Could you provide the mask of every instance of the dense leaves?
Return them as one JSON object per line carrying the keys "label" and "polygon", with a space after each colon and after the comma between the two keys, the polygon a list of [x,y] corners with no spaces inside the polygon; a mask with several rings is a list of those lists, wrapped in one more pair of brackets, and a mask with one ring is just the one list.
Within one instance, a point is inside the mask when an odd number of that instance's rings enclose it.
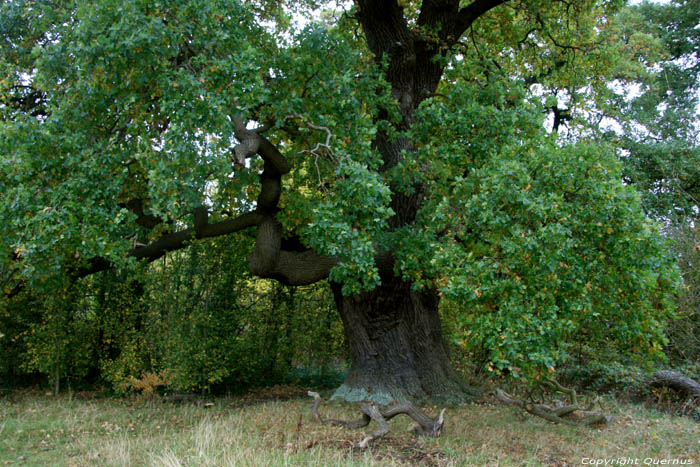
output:
{"label": "dense leaves", "polygon": [[[424,209],[427,224],[435,227],[431,236],[418,248],[406,249],[403,274],[410,277],[412,267],[429,264],[429,272],[447,298],[461,304],[454,317],[463,331],[455,340],[464,347],[483,346],[498,369],[516,373],[546,370],[567,359],[565,343],[582,339],[660,357],[663,339],[660,326],[668,317],[671,308],[665,290],[674,281],[673,260],[666,252],[657,228],[644,217],[636,191],[620,182],[620,164],[614,156],[614,149],[588,140],[563,145],[543,130],[538,103],[512,102],[519,98],[497,81],[485,87],[464,84],[454,87],[445,103],[435,102],[423,109],[423,138],[439,131],[443,137],[436,148],[428,143],[419,152],[435,169],[431,174],[441,174],[442,196],[431,199]],[[449,163],[451,158],[460,162],[458,174]]]}
{"label": "dense leaves", "polygon": [[623,93],[612,100],[618,111],[613,113],[626,130],[620,137],[625,165],[625,178],[642,190],[646,210],[653,216],[684,224],[697,219],[700,194],[700,147],[699,109],[700,75],[700,28],[700,6],[696,0],[684,0],[663,4],[644,3],[624,13],[631,17],[626,21],[635,28],[635,34],[654,38],[661,43],[661,55],[640,46],[640,59],[647,71],[633,80],[635,93]]}
{"label": "dense leaves", "polygon": [[341,326],[325,284],[299,289],[290,289],[269,281],[258,280],[243,272],[243,258],[236,253],[251,240],[236,236],[193,246],[181,253],[174,254],[135,275],[121,275],[112,271],[81,280],[69,294],[70,304],[62,298],[37,299],[24,294],[0,312],[0,330],[3,347],[0,363],[4,386],[48,379],[57,388],[83,389],[86,384],[102,385],[111,392],[121,394],[140,389],[158,389],[170,392],[241,392],[252,386],[315,379],[315,384],[328,384],[344,357]]}
{"label": "dense leaves", "polygon": [[[254,220],[222,233],[258,226],[256,243],[244,234],[228,244],[196,244],[167,267],[153,262],[137,303],[125,304],[130,313],[103,327],[118,331],[119,355],[100,363],[113,382],[152,368],[169,369],[174,386],[202,390],[232,377],[243,381],[275,364],[256,359],[258,347],[284,349],[278,354],[289,366],[295,358],[287,331],[299,332],[304,313],[283,290],[246,282],[246,254],[257,273],[292,285],[292,258],[308,258],[296,270],[331,264],[323,277],[342,284],[345,296],[373,291],[392,273],[409,283],[413,291],[433,289],[457,305],[445,317],[455,324],[454,341],[463,348],[484,347],[495,369],[536,378],[567,360],[567,344],[581,338],[637,355],[659,357],[677,278],[657,226],[644,216],[637,193],[623,181],[666,183],[669,169],[677,180],[694,179],[691,115],[684,116],[684,134],[672,129],[650,93],[630,103],[615,92],[614,80],[653,79],[658,95],[676,95],[650,71],[666,43],[676,44],[675,61],[693,52],[677,38],[693,24],[691,7],[677,28],[634,31],[629,25],[658,13],[650,6],[615,16],[619,2],[511,2],[490,11],[463,4],[464,38],[452,37],[427,16],[437,5],[405,2],[388,13],[401,12],[399,30],[409,32],[413,57],[404,43],[382,44],[369,28],[367,3],[299,25],[285,2],[221,0],[50,2],[13,0],[0,8],[0,272],[5,295],[14,295],[20,285],[37,294],[58,293],[58,305],[71,297],[78,278],[99,269],[116,268],[123,274],[138,271],[136,256],[152,261],[201,237],[216,236],[243,215]],[[418,77],[423,70],[409,70],[420,57],[422,67],[438,70],[434,87],[421,95],[400,79],[402,66]],[[635,120],[619,118],[626,137],[603,138],[598,124],[602,114],[619,117],[615,106],[633,108]],[[651,181],[652,152],[675,146],[679,137],[685,149]],[[66,306],[47,307],[47,326],[67,332]],[[248,294],[272,296],[274,315],[267,314]],[[644,123],[661,147],[631,136]],[[690,80],[687,66],[666,60],[663,73],[674,70]],[[296,3],[296,14],[309,15],[316,2]],[[630,157],[624,170],[616,158],[622,147]],[[98,308],[112,309],[106,288]],[[255,318],[263,321],[261,334],[251,335]]]}

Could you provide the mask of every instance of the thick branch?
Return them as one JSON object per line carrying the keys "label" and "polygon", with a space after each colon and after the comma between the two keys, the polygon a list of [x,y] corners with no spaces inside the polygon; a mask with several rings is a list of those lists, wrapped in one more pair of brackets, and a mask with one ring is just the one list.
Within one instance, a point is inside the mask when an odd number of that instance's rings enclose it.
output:
{"label": "thick branch", "polygon": [[233,152],[235,160],[238,164],[243,165],[246,158],[249,158],[257,154],[260,142],[260,136],[254,131],[246,129],[246,122],[239,117],[234,117],[234,132],[237,139],[238,139],[240,143],[233,148]]}
{"label": "thick branch", "polygon": [[183,248],[188,241],[195,239],[199,239],[220,236],[236,232],[256,225],[262,220],[262,216],[256,212],[244,214],[235,218],[222,221],[212,224],[207,223],[199,226],[199,228],[191,228],[161,237],[160,239],[146,246],[133,249],[128,253],[132,256],[138,259],[145,259],[152,261],[161,257],[166,253],[178,249]]}
{"label": "thick branch", "polygon": [[253,251],[248,257],[249,266],[251,273],[263,277],[270,277],[275,270],[278,260],[280,251],[282,226],[278,221],[271,217],[266,219],[258,226],[255,245]]}
{"label": "thick branch", "polygon": [[390,432],[391,430],[382,414],[375,405],[362,405],[360,408],[361,412],[373,420],[379,425],[378,429],[358,443],[358,447],[361,449],[366,449],[371,441],[384,436]]}
{"label": "thick branch", "polygon": [[[147,245],[129,250],[128,255],[138,259],[142,259],[151,262],[161,257],[167,253],[185,247],[187,242],[192,240],[213,237],[230,234],[256,225],[263,220],[263,216],[255,212],[244,214],[235,218],[222,221],[213,224],[205,223],[200,223],[198,227],[189,228],[181,231],[166,235]],[[76,277],[82,277],[112,268],[112,264],[104,258],[94,258],[89,261],[88,265],[75,271]]]}
{"label": "thick branch", "polygon": [[[276,256],[258,250],[256,241],[256,249],[248,257],[251,272],[259,277],[275,279],[287,285],[308,285],[327,278],[332,268],[338,263],[338,259],[320,255],[309,249],[301,252],[280,250]],[[263,258],[255,256],[263,252]],[[270,258],[274,258],[274,262],[270,262]]]}
{"label": "thick branch", "polygon": [[287,174],[291,169],[286,159],[276,147],[267,139],[259,135],[260,140],[259,151],[260,156],[273,167],[281,175]]}
{"label": "thick branch", "polygon": [[403,10],[395,0],[357,0],[357,16],[360,20],[370,49],[380,60],[386,52],[392,55],[399,48],[405,47],[412,42],[412,35],[403,14]]}
{"label": "thick branch", "polygon": [[442,45],[449,47],[455,44],[468,28],[473,24],[475,20],[482,16],[490,10],[508,1],[509,0],[477,0],[466,6],[460,9],[458,0],[424,0],[422,4],[417,24],[422,27],[426,26],[431,28],[438,27],[438,37]]}
{"label": "thick branch", "polygon": [[568,109],[562,109],[555,105],[550,108],[553,112],[554,119],[553,122],[552,131],[557,134],[560,127],[565,121],[571,121],[572,117]]}
{"label": "thick branch", "polygon": [[[257,201],[256,211],[244,214],[236,218],[210,224],[208,212],[204,206],[193,210],[194,227],[166,235],[147,245],[138,247],[129,251],[129,256],[153,262],[168,252],[185,247],[188,241],[229,234],[250,227],[259,226],[255,250],[252,255],[251,269],[252,273],[260,273],[260,277],[281,277],[287,283],[300,285],[315,282],[327,276],[331,266],[327,267],[328,260],[318,261],[319,256],[305,255],[301,264],[308,270],[299,272],[297,267],[292,267],[293,260],[286,255],[284,261],[279,262],[281,228],[274,218],[281,192],[281,176],[291,171],[289,165],[284,157],[273,144],[253,130],[248,130],[244,121],[234,117],[235,133],[240,142],[234,149],[237,161],[243,163],[246,158],[258,153],[264,159],[264,170],[260,177],[261,191]],[[128,207],[138,215],[137,223],[148,228],[152,228],[161,223],[160,219],[145,214],[141,200],[133,200]],[[79,270],[78,276],[82,277],[103,270],[111,268],[111,264],[103,258],[96,258],[91,260],[88,266]]]}
{"label": "thick branch", "polygon": [[243,164],[246,159],[258,154],[271,166],[269,170],[273,170],[280,176],[290,172],[290,166],[284,157],[271,142],[259,134],[260,130],[250,130],[246,128],[246,122],[242,119],[238,117],[234,117],[234,133],[239,142],[233,149],[234,157],[238,163]]}
{"label": "thick branch", "polygon": [[368,425],[371,421],[371,417],[363,413],[362,419],[358,421],[347,421],[332,419],[325,419],[318,413],[318,408],[323,401],[318,393],[310,391],[307,394],[315,399],[311,409],[313,418],[316,422],[327,425],[336,426],[343,426],[352,429],[362,428]]}
{"label": "thick branch", "polygon": [[654,372],[651,384],[655,386],[661,386],[670,387],[678,391],[684,392],[690,395],[700,397],[700,383],[680,373],[672,371],[659,371],[655,373]]}
{"label": "thick branch", "polygon": [[282,185],[281,184],[281,175],[267,159],[264,164],[264,168],[263,172],[260,176],[261,191],[258,197],[256,210],[261,213],[270,216],[274,216],[278,209],[277,205],[281,194]]}
{"label": "thick branch", "polygon": [[492,9],[507,2],[509,0],[477,0],[460,10],[456,19],[458,27],[455,40],[464,33],[465,30],[471,26],[474,21]]}
{"label": "thick branch", "polygon": [[431,437],[439,437],[444,424],[444,416],[446,409],[442,409],[438,417],[430,417],[423,412],[411,403],[402,403],[382,410],[383,417],[389,420],[397,415],[402,414],[407,415],[419,424],[412,428],[416,434],[420,436]]}
{"label": "thick branch", "polygon": [[[275,217],[281,192],[281,176],[291,171],[288,162],[273,144],[253,130],[247,130],[242,119],[234,119],[237,139],[242,142],[233,149],[236,156],[244,159],[253,155],[252,151],[256,151],[264,160],[264,169],[260,177],[261,190],[255,211],[238,217],[210,224],[208,211],[204,206],[193,210],[194,223],[193,227],[166,235],[147,245],[137,246],[128,252],[129,256],[150,262],[160,258],[168,252],[183,248],[192,240],[225,235],[251,227],[258,226],[258,230],[254,250],[248,257],[252,273],[264,278],[273,278],[290,285],[307,285],[328,277],[331,268],[338,263],[336,259],[320,256],[311,250],[295,251],[281,251],[281,226]],[[133,200],[127,207],[138,216],[137,223],[145,227],[152,228],[161,223],[161,219],[145,214],[141,200]],[[74,272],[76,277],[82,277],[111,268],[112,264],[104,258],[93,258],[83,267]]]}
{"label": "thick branch", "polygon": [[308,250],[303,252],[292,252],[282,250],[280,253],[277,265],[275,271],[275,278],[279,277],[282,282],[291,285],[308,285],[327,278],[332,268],[337,264],[339,260],[331,257],[321,256],[312,250]]}

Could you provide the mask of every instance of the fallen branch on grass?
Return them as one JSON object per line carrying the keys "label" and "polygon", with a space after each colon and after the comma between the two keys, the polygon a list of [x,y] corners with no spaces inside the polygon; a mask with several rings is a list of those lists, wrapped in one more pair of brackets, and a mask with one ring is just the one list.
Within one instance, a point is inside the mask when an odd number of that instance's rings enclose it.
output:
{"label": "fallen branch on grass", "polygon": [[526,401],[517,398],[498,388],[494,390],[493,395],[500,402],[505,405],[515,406],[520,408],[531,414],[555,423],[559,423],[574,426],[588,426],[602,424],[606,424],[612,421],[612,417],[592,410],[597,399],[587,407],[585,407],[579,404],[577,395],[575,389],[563,387],[555,381],[546,381],[541,384],[547,388],[567,395],[570,400],[570,404],[564,404],[562,401],[556,400],[551,404],[538,403],[532,400]]}
{"label": "fallen branch on grass", "polygon": [[370,442],[385,435],[390,432],[387,421],[400,414],[406,414],[418,423],[412,430],[419,436],[432,437],[440,437],[445,420],[444,416],[446,409],[443,409],[438,417],[429,417],[414,405],[408,402],[381,409],[374,405],[363,405],[359,407],[362,414],[362,419],[358,421],[347,421],[332,419],[323,419],[319,413],[318,408],[322,401],[318,393],[310,391],[307,394],[315,399],[311,409],[313,418],[318,423],[336,426],[343,426],[352,429],[365,427],[373,420],[379,425],[379,429],[363,439],[357,446],[362,449],[367,448]]}
{"label": "fallen branch on grass", "polygon": [[659,386],[670,387],[678,391],[684,392],[691,396],[700,397],[700,383],[680,373],[672,371],[668,371],[659,371],[654,373],[651,382],[652,386]]}

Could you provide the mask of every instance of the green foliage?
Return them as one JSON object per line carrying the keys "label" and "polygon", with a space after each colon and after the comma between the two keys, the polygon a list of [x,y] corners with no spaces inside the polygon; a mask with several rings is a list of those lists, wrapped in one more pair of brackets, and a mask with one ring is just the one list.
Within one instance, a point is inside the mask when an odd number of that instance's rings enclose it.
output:
{"label": "green foliage", "polygon": [[[412,96],[424,102],[409,116],[384,78],[391,56],[376,60],[359,37],[352,14],[294,27],[290,2],[221,0],[51,2],[14,0],[0,6],[0,260],[3,289],[9,294],[17,280],[46,298],[40,318],[1,317],[13,334],[27,333],[28,369],[55,375],[86,375],[75,359],[96,362],[104,379],[117,389],[146,374],[162,374],[174,390],[206,390],[238,384],[250,385],[281,378],[299,361],[326,360],[341,354],[339,322],[329,311],[330,297],[320,286],[296,291],[250,278],[245,259],[254,242],[244,234],[193,244],[140,270],[129,253],[140,243],[156,242],[192,223],[194,209],[205,206],[213,223],[256,209],[263,161],[255,156],[242,165],[232,159],[237,118],[268,128],[264,135],[289,161],[276,216],[286,238],[339,261],[329,274],[348,296],[374,289],[382,281],[375,260],[377,252],[392,252],[395,272],[415,288],[437,288],[448,301],[452,340],[465,351],[484,350],[493,370],[536,379],[569,359],[568,344],[578,339],[649,359],[660,357],[677,277],[658,228],[643,215],[638,194],[620,180],[625,176],[648,194],[674,194],[675,183],[697,176],[690,98],[664,103],[685,110],[681,126],[659,108],[660,98],[689,90],[692,74],[664,57],[663,46],[692,30],[696,0],[684,1],[681,25],[658,30],[633,27],[670,10],[643,5],[613,16],[620,2],[522,2],[488,13],[455,48],[435,58],[446,70],[434,96]],[[120,273],[77,282],[95,293],[75,297],[65,284],[96,260],[110,263]],[[621,119],[627,136],[607,143],[591,120],[603,111]],[[404,197],[422,201],[415,222],[394,226],[392,202]],[[564,138],[544,130],[544,114],[566,104],[571,131]],[[608,84],[642,80],[654,91],[628,102]],[[376,147],[402,139],[404,152],[384,161]],[[656,146],[633,135],[640,124],[660,141]],[[668,58],[690,57],[696,32],[689,41]],[[436,32],[415,27],[411,33],[429,42]],[[418,5],[403,1],[407,17],[416,19]],[[301,14],[319,5],[310,0],[294,6]],[[663,85],[662,76],[674,71],[678,85]],[[629,151],[623,167],[615,157],[621,147]],[[623,120],[616,106],[633,116]],[[660,160],[670,147],[674,157]]]}
{"label": "green foliage", "polygon": [[0,387],[11,387],[22,382],[30,376],[22,364],[27,350],[26,341],[32,329],[38,326],[43,316],[41,302],[37,297],[26,294],[16,300],[0,302],[0,346],[2,350],[0,354],[0,372],[2,383]]}
{"label": "green foliage", "polygon": [[662,221],[683,280],[683,287],[677,300],[678,314],[668,325],[668,355],[673,365],[695,365],[700,357],[697,336],[698,311],[699,306],[697,264],[699,239],[697,234],[700,193],[700,132],[698,108],[700,65],[700,9],[697,0],[679,0],[663,4],[645,2],[639,5],[626,8],[620,15],[619,22],[632,35],[650,37],[659,43],[658,48],[639,47],[639,61],[644,64],[645,72],[629,79],[636,87],[636,92],[631,95],[619,91],[609,102],[616,108],[610,113],[620,122],[623,132],[615,136],[622,148],[623,177],[642,193],[643,206],[648,215]]}
{"label": "green foliage", "polygon": [[[698,265],[700,261],[700,230],[696,227],[692,227],[685,225],[676,225],[668,229],[674,252],[677,256],[679,269],[683,279],[683,285],[677,301],[678,310],[677,317],[668,324],[668,335],[669,341],[668,352],[671,362],[675,365],[700,365],[700,269]],[[696,368],[695,373],[699,373]]]}
{"label": "green foliage", "polygon": [[637,92],[631,96],[621,92],[609,102],[616,108],[610,112],[623,125],[624,133],[619,136],[620,142],[625,151],[622,159],[625,164],[624,177],[636,185],[643,195],[645,208],[650,215],[683,223],[697,218],[700,195],[700,155],[698,117],[698,103],[700,84],[700,37],[698,26],[700,22],[700,9],[697,0],[679,0],[663,4],[645,2],[625,10],[621,21],[637,34],[651,37],[660,42],[660,52],[640,46],[640,62],[645,63],[645,72],[630,79],[637,87]]}
{"label": "green foliage", "polygon": [[317,286],[295,289],[256,279],[244,273],[245,259],[241,254],[252,240],[244,235],[194,244],[184,252],[171,255],[136,274],[124,275],[111,271],[81,280],[68,296],[37,301],[24,294],[17,297],[2,315],[0,332],[12,342],[2,356],[0,374],[18,379],[25,375],[42,374],[53,383],[68,379],[73,384],[101,382],[116,393],[139,391],[153,392],[157,387],[146,383],[156,381],[167,391],[202,392],[241,391],[249,387],[301,379],[326,383],[337,380],[337,369],[344,356],[342,329],[327,286]]}
{"label": "green foliage", "polygon": [[[376,168],[380,160],[371,146],[378,106],[390,107],[388,93],[378,77],[379,70],[356,41],[349,24],[333,29],[313,24],[289,37],[288,32],[257,25],[258,15],[282,21],[280,8],[226,0],[217,1],[145,2],[36,3],[17,0],[3,7],[2,17],[10,23],[3,32],[0,84],[7,103],[22,99],[21,88],[40,94],[39,119],[13,105],[3,105],[0,133],[2,207],[2,249],[13,252],[22,262],[21,276],[37,283],[98,256],[125,267],[131,237],[146,242],[163,234],[163,227],[149,232],[133,223],[135,215],[124,207],[130,200],[141,199],[144,212],[169,220],[182,219],[205,198],[213,212],[247,210],[255,200],[259,161],[232,168],[230,150],[235,143],[232,116],[254,113],[259,120],[272,120],[278,128],[297,118],[327,128],[335,135],[354,135],[333,138],[326,157],[309,157],[316,141],[326,134],[305,126],[300,141],[285,141],[287,156],[294,169],[289,190],[280,203],[289,207],[279,220],[293,228],[307,222],[320,200],[330,203],[317,209],[318,213],[349,206],[344,198],[354,182],[370,183],[377,200],[360,216],[365,199],[356,202],[357,220],[346,224],[369,231],[354,241],[349,229],[338,247],[346,256],[336,275],[361,284],[365,279],[364,271],[372,271],[365,254],[350,262],[350,248],[369,244],[367,238],[389,213],[372,213],[371,209],[385,205],[389,193],[366,167]],[[329,183],[331,194],[318,190],[321,179],[339,180],[337,184]],[[376,284],[376,274],[370,274],[363,288]],[[322,239],[304,238],[322,250]],[[14,263],[3,256],[3,268],[13,268]]]}
{"label": "green foliage", "polygon": [[[439,168],[450,156],[461,161],[459,176],[451,168],[440,173],[450,181],[442,197],[431,199],[423,211],[427,224],[436,229],[431,242],[421,241],[419,247],[405,250],[424,255],[416,263],[429,264],[445,297],[461,305],[453,316],[463,331],[454,337],[461,346],[487,348],[494,371],[508,370],[511,374],[532,377],[551,370],[569,358],[563,344],[580,339],[651,358],[660,358],[665,340],[660,325],[669,318],[672,307],[668,286],[678,281],[658,229],[643,216],[636,191],[620,182],[620,167],[612,148],[586,141],[563,145],[543,135],[534,105],[508,105],[502,83],[495,83],[491,89],[465,85],[455,87],[448,104],[436,103],[424,109],[426,126],[421,136],[434,134],[438,125],[454,129],[454,140],[448,131],[442,131],[441,146],[424,145],[425,159]],[[459,138],[467,131],[480,133],[477,138]],[[459,122],[469,122],[473,128],[458,128]],[[447,229],[453,235],[441,237],[438,233]]]}
{"label": "green foliage", "polygon": [[[258,62],[267,37],[261,29],[252,26],[253,15],[237,2],[182,2],[176,5],[147,2],[63,3],[56,6],[47,3],[13,2],[9,5],[34,21],[41,37],[33,50],[16,59],[13,54],[2,54],[10,93],[23,78],[37,92],[46,96],[45,117],[39,120],[5,105],[0,144],[7,157],[3,157],[3,191],[12,202],[3,204],[3,216],[16,220],[3,231],[11,247],[25,260],[24,276],[34,280],[51,275],[69,258],[86,260],[97,254],[123,265],[128,242],[124,238],[133,234],[132,215],[119,205],[135,196],[148,196],[150,212],[178,217],[200,203],[207,176],[213,172],[222,177],[231,170],[225,159],[213,157],[232,139],[232,126],[221,128],[221,112],[228,107],[257,105],[252,91],[263,82]],[[10,29],[4,38],[9,49],[24,38],[22,30]],[[149,179],[147,192],[138,193],[140,180]],[[210,159],[212,168],[197,163]],[[231,87],[232,80],[247,85]]]}
{"label": "green foliage", "polygon": [[131,378],[140,376],[151,367],[147,327],[148,299],[145,288],[146,277],[142,273],[134,276],[128,276],[109,271],[104,274],[84,281],[94,295],[84,302],[83,306],[92,309],[96,318],[93,326],[97,332],[95,336],[97,349],[93,357],[98,363],[94,371],[100,375],[100,379],[119,393],[130,387]]}
{"label": "green foliage", "polygon": [[[615,360],[602,361],[597,357],[587,363],[582,363],[565,367],[561,373],[562,381],[570,381],[578,386],[597,393],[612,393],[629,400],[639,400],[650,394],[650,389],[647,374],[644,370],[633,365],[627,365]],[[600,349],[588,349],[598,352]]]}
{"label": "green foliage", "polygon": [[240,254],[251,240],[245,237],[234,238],[191,245],[186,254],[169,256],[167,265],[157,265],[151,273],[148,327],[152,349],[153,365],[165,375],[170,388],[185,391],[197,391],[227,388],[231,390],[287,380],[295,366],[326,368],[332,358],[343,354],[342,337],[337,316],[330,306],[330,293],[322,288],[290,289],[271,282],[256,280],[245,273],[245,258]]}
{"label": "green foliage", "polygon": [[87,310],[81,310],[78,306],[79,294],[76,288],[69,284],[60,290],[60,294],[55,296],[45,296],[39,303],[35,303],[41,313],[39,320],[29,327],[19,338],[23,339],[24,350],[20,357],[23,371],[30,374],[37,372],[48,376],[55,392],[60,391],[61,380],[81,380],[85,378],[90,368],[94,342],[90,338],[95,317]]}
{"label": "green foliage", "polygon": [[243,258],[236,252],[245,247],[246,240],[242,238],[242,245],[230,244],[233,248],[227,251],[217,244],[211,257],[204,259],[205,246],[197,244],[191,246],[186,255],[175,255],[167,259],[168,265],[156,264],[149,292],[153,299],[150,305],[150,328],[156,329],[151,338],[158,341],[156,358],[160,363],[159,367],[167,373],[169,383],[181,390],[205,389],[220,382],[232,372],[240,371],[245,373],[249,365],[245,355],[256,355],[244,345],[252,342],[241,342],[241,329],[249,315],[245,310],[241,295],[246,291],[245,280],[238,274]]}
{"label": "green foliage", "polygon": [[376,242],[382,239],[382,232],[387,226],[387,221],[394,213],[388,205],[391,197],[390,190],[379,176],[361,164],[340,162],[338,170],[340,179],[335,183],[333,193],[315,209],[312,221],[304,229],[309,245],[322,254],[339,258],[341,262],[331,271],[329,279],[343,284],[343,294],[350,295],[373,289],[380,283],[379,272],[374,263],[375,248],[384,244]]}

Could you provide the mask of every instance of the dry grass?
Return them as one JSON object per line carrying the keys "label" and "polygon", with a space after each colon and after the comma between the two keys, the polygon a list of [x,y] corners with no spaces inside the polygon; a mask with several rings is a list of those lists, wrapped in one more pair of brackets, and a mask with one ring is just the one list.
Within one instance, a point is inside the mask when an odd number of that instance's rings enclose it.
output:
{"label": "dry grass", "polygon": [[[641,463],[666,459],[700,463],[700,425],[690,419],[673,417],[630,405],[612,406],[611,411],[618,418],[613,425],[598,430],[554,425],[519,413],[517,409],[483,405],[449,408],[445,434],[439,439],[416,439],[408,430],[413,422],[404,416],[391,421],[392,433],[365,451],[353,448],[365,432],[314,424],[309,417],[310,400],[302,399],[241,404],[241,400],[220,399],[208,409],[191,404],[182,405],[156,404],[145,406],[131,401],[108,399],[86,401],[21,394],[14,400],[0,400],[0,465],[137,466],[141,465],[172,466],[263,466],[292,465],[315,466],[342,465],[518,465],[581,465],[584,458],[603,459],[634,458]],[[357,410],[352,406],[332,404],[322,408],[327,415],[339,418],[357,418]]]}

